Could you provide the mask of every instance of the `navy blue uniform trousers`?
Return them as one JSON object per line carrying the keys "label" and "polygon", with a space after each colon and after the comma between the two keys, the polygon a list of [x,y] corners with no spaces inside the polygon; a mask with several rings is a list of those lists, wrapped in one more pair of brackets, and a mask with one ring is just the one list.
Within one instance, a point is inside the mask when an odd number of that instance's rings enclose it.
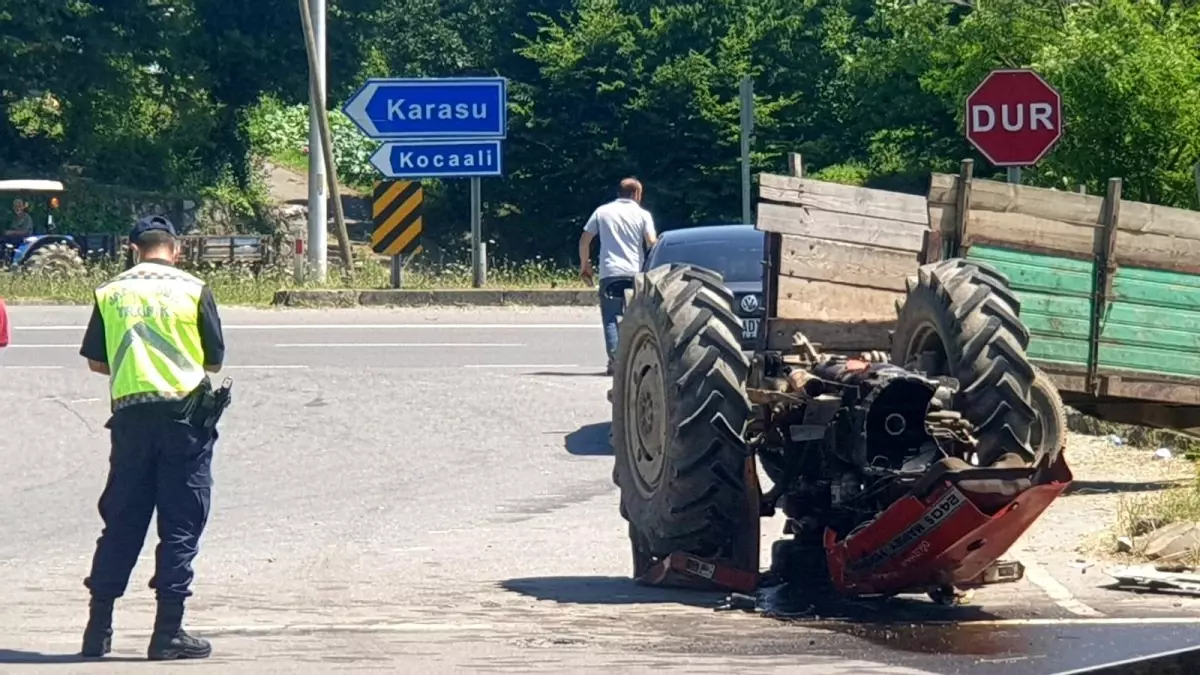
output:
{"label": "navy blue uniform trousers", "polygon": [[99,511],[105,525],[96,547],[90,575],[84,581],[94,598],[115,600],[123,595],[146,538],[152,514],[157,510],[157,529],[159,542],[156,552],[156,570],[149,584],[160,601],[182,602],[191,595],[190,586],[194,576],[192,565],[209,513],[212,482],[211,459],[218,432],[204,430],[180,419],[175,407],[162,404],[141,404],[118,411],[109,421],[112,447],[108,480],[99,502]]}

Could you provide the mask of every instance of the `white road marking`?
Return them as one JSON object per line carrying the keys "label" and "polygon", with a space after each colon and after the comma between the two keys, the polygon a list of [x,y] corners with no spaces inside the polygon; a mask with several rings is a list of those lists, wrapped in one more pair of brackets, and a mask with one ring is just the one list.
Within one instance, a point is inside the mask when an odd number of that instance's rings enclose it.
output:
{"label": "white road marking", "polygon": [[[1121,618],[1099,617],[1097,618],[1045,618],[977,620],[966,619],[958,620],[922,620],[918,625],[925,626],[960,626],[964,625],[981,626],[1078,626],[1099,625],[1108,626],[1131,625],[1200,625],[1200,617],[1127,617]],[[835,620],[822,620],[804,621],[793,622],[806,626],[842,625],[846,622]]]}
{"label": "white road marking", "polygon": [[1103,613],[1078,600],[1068,589],[1044,569],[1027,551],[1017,549],[1012,551],[1012,555],[1025,567],[1024,577],[1043,590],[1049,598],[1062,608],[1076,615],[1092,617],[1104,617]]}
{"label": "white road marking", "polygon": [[[598,321],[594,323],[532,324],[498,323],[477,323],[442,324],[436,323],[395,324],[252,324],[248,325],[232,324],[223,325],[224,330],[340,330],[363,329],[377,330],[382,329],[521,329],[580,329],[601,331],[602,327]],[[87,325],[47,325],[45,326],[9,326],[14,331],[84,331]]]}
{"label": "white road marking", "polygon": [[466,364],[461,367],[467,368],[482,369],[537,369],[560,368],[576,368],[585,367],[574,364]]}
{"label": "white road marking", "polygon": [[88,403],[95,402],[99,402],[103,399],[99,398],[84,398],[82,399],[76,399],[69,402],[71,404]]}
{"label": "white road marking", "polygon": [[[226,369],[237,369],[250,370],[254,369],[269,370],[310,369],[309,365],[289,365],[227,365],[223,367]],[[66,366],[50,365],[34,365],[30,366],[10,365],[5,366],[0,366],[0,369],[27,370],[45,370],[64,369]],[[83,399],[77,402],[89,402],[100,399]]]}
{"label": "white road marking", "polygon": [[308,369],[309,365],[226,365],[223,369],[241,369],[248,370],[252,369],[273,370],[302,369]]}
{"label": "white road marking", "polygon": [[[1132,672],[1145,671],[1136,665],[1144,665],[1149,658],[1164,659],[1194,651],[1197,647],[1191,646],[1183,648],[1162,652],[1141,655],[1120,661],[1103,664],[1102,670],[1092,666],[1062,672],[1057,675],[1083,675],[1087,673],[1106,672]],[[1121,667],[1122,666],[1135,665],[1135,668],[1131,669]],[[1158,661],[1165,666],[1166,662]]]}
{"label": "white road marking", "polygon": [[450,348],[463,347],[467,348],[480,347],[501,347],[506,348],[525,347],[525,344],[517,343],[357,343],[351,342],[349,343],[278,343],[273,346],[277,348],[368,348],[402,348],[417,347]]}
{"label": "white road marking", "polygon": [[[215,636],[226,634],[271,634],[295,632],[299,633],[322,632],[355,633],[417,633],[479,631],[493,630],[497,628],[496,624],[482,623],[456,623],[382,622],[373,624],[329,624],[309,623],[242,625],[217,625],[189,628],[194,634]],[[127,631],[125,634],[136,638],[149,637],[150,631]]]}

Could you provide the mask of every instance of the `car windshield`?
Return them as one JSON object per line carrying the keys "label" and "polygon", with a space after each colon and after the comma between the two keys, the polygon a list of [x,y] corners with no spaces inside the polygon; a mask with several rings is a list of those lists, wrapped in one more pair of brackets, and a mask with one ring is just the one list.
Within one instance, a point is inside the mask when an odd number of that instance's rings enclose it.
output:
{"label": "car windshield", "polygon": [[673,263],[686,263],[706,268],[721,273],[727,283],[761,282],[763,253],[761,242],[758,246],[740,242],[735,243],[717,240],[704,241],[681,243],[672,243],[664,242],[655,253],[652,264],[656,266]]}

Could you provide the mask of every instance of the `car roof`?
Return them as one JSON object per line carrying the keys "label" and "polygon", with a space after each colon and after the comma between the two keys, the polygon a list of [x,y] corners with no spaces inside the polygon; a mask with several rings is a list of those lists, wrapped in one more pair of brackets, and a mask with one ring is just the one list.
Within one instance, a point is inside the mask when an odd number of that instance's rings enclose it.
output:
{"label": "car roof", "polygon": [[22,191],[47,192],[61,192],[65,191],[63,184],[59,181],[35,179],[19,179],[15,180],[0,180],[0,192],[5,191],[13,192]]}
{"label": "car roof", "polygon": [[726,224],[722,225],[708,225],[687,227],[665,231],[660,235],[659,240],[662,245],[679,244],[708,243],[762,243],[763,233],[757,230],[754,225],[738,224]]}

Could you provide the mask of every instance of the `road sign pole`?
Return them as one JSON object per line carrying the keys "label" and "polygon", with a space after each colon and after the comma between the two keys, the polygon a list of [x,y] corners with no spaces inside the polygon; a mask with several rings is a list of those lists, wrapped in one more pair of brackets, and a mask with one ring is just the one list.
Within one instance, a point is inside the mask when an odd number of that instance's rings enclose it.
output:
{"label": "road sign pole", "polygon": [[400,289],[403,285],[403,272],[404,258],[402,254],[391,257],[391,285],[393,289]]}
{"label": "road sign pole", "polygon": [[326,0],[309,0],[316,55],[316,70],[310,69],[309,124],[308,215],[309,277],[322,284],[327,278],[327,196],[323,148],[320,133],[319,100],[310,93],[325,81],[326,47],[325,31],[326,21]]}
{"label": "road sign pole", "polygon": [[751,136],[753,132],[754,116],[753,85],[751,78],[747,76],[742,78],[740,85],[741,164],[742,218],[743,224],[752,224],[751,199],[751,164],[750,160]]}
{"label": "road sign pole", "polygon": [[1197,163],[1194,167],[1194,177],[1197,194],[1198,203],[1198,207],[1200,207],[1200,163]]}
{"label": "road sign pole", "polygon": [[1007,182],[1015,184],[1021,184],[1021,166],[1009,166],[1007,169]]}
{"label": "road sign pole", "polygon": [[482,288],[486,282],[486,273],[483,250],[481,219],[481,179],[473,176],[470,180],[471,210],[472,265],[473,277],[473,287]]}

